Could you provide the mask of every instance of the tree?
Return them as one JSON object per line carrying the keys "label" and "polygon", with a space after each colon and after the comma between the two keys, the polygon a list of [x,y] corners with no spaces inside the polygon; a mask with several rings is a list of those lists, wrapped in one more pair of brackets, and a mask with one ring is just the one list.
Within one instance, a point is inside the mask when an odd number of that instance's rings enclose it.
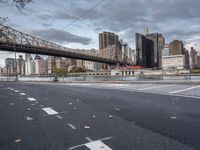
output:
{"label": "tree", "polygon": [[[21,13],[22,11],[28,3],[32,2],[32,0],[0,0],[0,3],[7,6],[15,6]],[[0,24],[6,24],[4,23],[8,22],[8,17],[0,17]]]}
{"label": "tree", "polygon": [[14,6],[20,11],[22,11],[28,3],[32,2],[32,0],[0,0],[0,4],[1,3],[8,6]]}

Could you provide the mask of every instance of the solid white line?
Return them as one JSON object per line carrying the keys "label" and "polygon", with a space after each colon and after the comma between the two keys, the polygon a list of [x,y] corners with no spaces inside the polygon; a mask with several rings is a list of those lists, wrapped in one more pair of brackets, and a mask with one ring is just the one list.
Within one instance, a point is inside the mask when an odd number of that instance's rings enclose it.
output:
{"label": "solid white line", "polygon": [[44,111],[49,115],[57,115],[59,113],[57,112],[51,108],[49,107],[45,107],[47,108],[42,108],[43,112]]}
{"label": "solid white line", "polygon": [[36,101],[36,99],[32,98],[26,98],[30,101]]}
{"label": "solid white line", "polygon": [[150,87],[146,88],[138,89],[140,91],[147,90],[151,89],[150,90],[152,89],[161,88],[172,86],[173,85],[164,85],[166,86],[162,86]]}
{"label": "solid white line", "polygon": [[60,115],[56,115],[57,118],[62,119],[63,119]]}
{"label": "solid white line", "polygon": [[95,141],[85,144],[86,148],[87,147],[91,150],[113,150],[102,142],[103,141],[97,140],[99,141]]}
{"label": "solid white line", "polygon": [[193,89],[200,88],[200,86],[194,86],[196,87],[192,87],[180,90],[169,92],[170,94],[179,93],[184,91],[188,91]]}
{"label": "solid white line", "polygon": [[73,125],[69,123],[68,126],[74,130],[78,129]]}
{"label": "solid white line", "polygon": [[133,91],[136,92],[144,93],[151,94],[155,94],[169,96],[174,96],[187,98],[191,98],[200,99],[200,96],[191,96],[176,94],[162,93],[157,92],[145,91]]}

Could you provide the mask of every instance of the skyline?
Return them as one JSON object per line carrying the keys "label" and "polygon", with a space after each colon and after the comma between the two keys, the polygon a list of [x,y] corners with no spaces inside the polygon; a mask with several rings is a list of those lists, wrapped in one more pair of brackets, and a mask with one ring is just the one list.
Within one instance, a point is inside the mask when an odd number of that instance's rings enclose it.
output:
{"label": "skyline", "polygon": [[[15,7],[10,7],[0,4],[2,17],[8,17],[9,19],[8,25],[18,30],[59,44],[72,48],[93,48],[98,49],[98,33],[105,31],[113,32],[117,34],[133,48],[135,45],[135,32],[144,33],[144,28],[149,27],[151,33],[155,32],[162,33],[168,43],[174,39],[182,40],[187,48],[194,46],[199,52],[200,48],[199,44],[200,40],[200,24],[199,26],[200,18],[198,15],[199,11],[198,7],[200,2],[193,0],[189,2],[185,0],[171,0],[167,1],[159,0],[155,0],[150,2],[147,0],[126,0],[122,2],[118,0],[114,1],[105,1],[71,26],[63,31],[62,29],[68,26],[72,20],[78,17],[83,13],[100,1],[98,0],[86,0],[84,1],[80,0],[74,1],[70,0],[66,2],[63,0],[35,0],[26,6],[25,10],[21,14]],[[5,52],[1,53],[0,64],[2,59],[9,55]]]}

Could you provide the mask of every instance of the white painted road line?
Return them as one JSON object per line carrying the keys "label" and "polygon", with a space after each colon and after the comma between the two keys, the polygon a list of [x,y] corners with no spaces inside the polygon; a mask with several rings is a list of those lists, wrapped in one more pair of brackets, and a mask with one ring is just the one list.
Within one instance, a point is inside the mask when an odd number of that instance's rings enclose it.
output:
{"label": "white painted road line", "polygon": [[69,123],[68,126],[74,130],[78,129],[73,125]]}
{"label": "white painted road line", "polygon": [[85,138],[88,142],[92,142],[93,140],[88,137],[85,137]]}
{"label": "white painted road line", "polygon": [[182,92],[187,91],[198,88],[200,88],[200,86],[194,86],[196,87],[192,87],[180,90],[169,92],[169,94],[173,94]]}
{"label": "white painted road line", "polygon": [[23,93],[20,93],[20,95],[25,96],[27,94]]}
{"label": "white painted road line", "polygon": [[170,119],[176,119],[178,117],[171,116]]}
{"label": "white painted road line", "polygon": [[47,108],[42,108],[43,112],[44,111],[49,115],[57,115],[59,113],[57,112],[51,108],[49,107],[45,107]]}
{"label": "white painted road line", "polygon": [[63,119],[60,115],[56,115],[57,118],[62,119]]}
{"label": "white painted road line", "polygon": [[36,101],[36,99],[34,98],[26,98],[30,101]]}
{"label": "white painted road line", "polygon": [[99,140],[97,141],[95,141],[85,144],[86,148],[87,147],[91,150],[113,150],[110,148],[101,141]]}
{"label": "white painted road line", "polygon": [[149,87],[140,89],[137,90],[141,91],[154,89],[159,88],[169,87],[173,85],[166,85],[164,86]]}
{"label": "white painted road line", "polygon": [[18,90],[13,91],[17,93],[20,91]]}
{"label": "white painted road line", "polygon": [[82,144],[69,148],[68,149],[68,150],[72,150],[82,147],[86,146],[87,147],[91,150],[113,150],[110,148],[101,141],[103,141],[112,139],[112,137],[108,137],[94,141],[88,137],[84,138],[88,141],[90,142],[88,143]]}

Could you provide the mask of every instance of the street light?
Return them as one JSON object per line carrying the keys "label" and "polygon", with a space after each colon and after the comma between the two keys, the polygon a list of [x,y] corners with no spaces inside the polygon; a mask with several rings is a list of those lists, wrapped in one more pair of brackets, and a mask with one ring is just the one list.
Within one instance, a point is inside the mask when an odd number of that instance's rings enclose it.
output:
{"label": "street light", "polygon": [[15,54],[15,62],[14,66],[15,64],[15,69],[16,81],[18,81],[17,68],[16,53],[16,48],[14,43],[13,46]]}

